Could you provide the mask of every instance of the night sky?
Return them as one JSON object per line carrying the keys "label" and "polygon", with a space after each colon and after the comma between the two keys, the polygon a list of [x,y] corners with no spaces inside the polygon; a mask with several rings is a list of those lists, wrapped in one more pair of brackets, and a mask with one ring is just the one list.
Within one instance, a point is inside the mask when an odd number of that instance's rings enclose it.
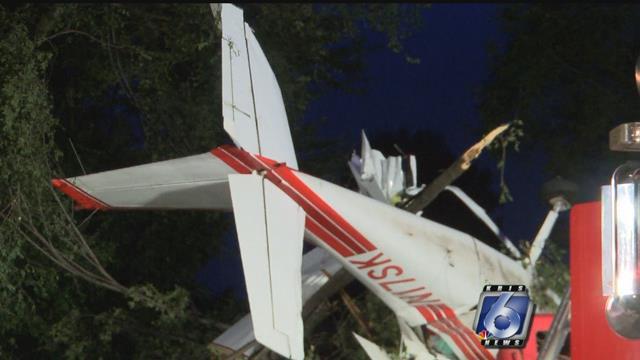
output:
{"label": "night sky", "polygon": [[[482,137],[483,131],[476,100],[482,85],[489,77],[489,59],[487,48],[490,42],[503,49],[508,37],[500,30],[499,17],[502,5],[480,4],[435,4],[424,11],[423,28],[404,43],[407,53],[422,60],[420,64],[408,64],[402,56],[384,48],[371,54],[366,59],[367,92],[363,96],[336,91],[312,104],[309,111],[315,117],[326,115],[328,122],[325,132],[328,137],[342,132],[352,141],[354,149],[359,149],[360,128],[371,134],[382,129],[427,129],[443,137],[451,150],[457,156]],[[544,154],[531,148],[521,148],[521,153],[509,153],[507,161],[507,181],[515,202],[501,206],[490,214],[512,240],[532,238],[548,209],[538,194],[543,183],[552,176],[543,172]],[[473,163],[492,172],[494,192],[498,193],[499,179],[495,160],[485,153]],[[380,36],[369,34],[373,41],[383,41]],[[506,122],[514,119],[499,119]]]}
{"label": "night sky", "polygon": [[[476,101],[483,82],[489,78],[489,59],[487,48],[490,41],[502,49],[508,40],[500,28],[498,20],[502,5],[468,4],[435,4],[424,11],[423,27],[404,43],[407,54],[421,59],[420,64],[408,64],[402,55],[396,54],[385,48],[370,53],[366,59],[365,77],[367,81],[366,93],[362,95],[349,94],[336,90],[312,103],[308,110],[307,118],[327,117],[328,122],[321,134],[330,138],[340,134],[353,144],[353,149],[359,149],[361,128],[370,134],[387,129],[427,129],[443,137],[453,154],[459,154],[481,138],[483,130]],[[532,239],[549,208],[538,194],[543,183],[552,177],[543,171],[545,155],[540,151],[530,148],[521,148],[520,152],[508,154],[506,179],[515,202],[502,205],[489,214],[512,240]],[[229,235],[218,260],[211,261],[199,276],[200,280],[218,289],[224,288],[224,283],[232,284],[230,277],[234,268],[241,269],[239,256],[228,256],[238,251],[234,236]],[[473,164],[491,172],[493,189],[488,189],[498,195],[499,177],[495,160],[484,152]],[[385,41],[379,34],[366,33],[371,43]],[[346,162],[350,154],[344,154],[345,172],[347,168]],[[514,119],[500,119],[506,122]]]}

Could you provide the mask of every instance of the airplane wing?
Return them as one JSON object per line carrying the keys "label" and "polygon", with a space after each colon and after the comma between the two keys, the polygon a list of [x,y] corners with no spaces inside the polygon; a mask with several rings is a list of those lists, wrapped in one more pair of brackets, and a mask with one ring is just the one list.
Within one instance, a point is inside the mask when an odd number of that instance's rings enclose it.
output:
{"label": "airplane wing", "polygon": [[[330,254],[325,250],[317,246],[303,256],[302,273],[302,302],[303,304],[325,285],[331,277],[337,273],[343,266]],[[258,347],[257,345],[247,346],[255,340],[250,314],[247,314],[214,340],[214,343],[230,350],[229,354],[244,348],[245,350],[243,354],[248,357],[254,354]]]}
{"label": "airplane wing", "polygon": [[227,176],[235,172],[232,168],[211,153],[197,155],[87,175],[62,179],[52,179],[52,185],[76,201],[77,208],[106,210],[117,209],[176,209],[231,210],[231,199],[229,193]]}
{"label": "airplane wing", "polygon": [[254,333],[257,341],[287,358],[304,359],[301,281],[302,253],[305,219],[305,213],[296,203],[273,184],[257,174],[229,174],[229,180],[237,232]]}

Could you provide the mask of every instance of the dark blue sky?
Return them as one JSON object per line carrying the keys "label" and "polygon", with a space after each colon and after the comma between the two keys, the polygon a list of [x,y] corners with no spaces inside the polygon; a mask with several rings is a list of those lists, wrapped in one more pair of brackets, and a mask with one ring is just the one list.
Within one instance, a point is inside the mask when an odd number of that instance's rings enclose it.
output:
{"label": "dark blue sky", "polygon": [[[487,50],[489,42],[504,47],[508,37],[500,30],[499,17],[503,5],[481,4],[435,4],[424,11],[424,24],[420,31],[405,42],[406,53],[421,59],[421,64],[408,64],[402,56],[385,49],[370,54],[366,59],[365,77],[368,81],[365,95],[355,95],[337,90],[311,104],[309,111],[315,117],[324,115],[329,121],[324,131],[328,137],[341,132],[357,147],[359,143],[359,130],[364,129],[370,134],[383,129],[428,129],[442,136],[454,154],[459,154],[482,137],[482,126],[477,108],[477,97],[483,83],[489,77],[489,56]],[[532,239],[548,208],[538,195],[541,185],[551,177],[543,172],[544,154],[531,148],[522,148],[520,154],[510,153],[507,162],[507,181],[515,201],[497,208],[492,215],[508,236],[514,239]],[[483,154],[474,165],[490,170],[494,178],[494,189],[497,193],[499,178],[495,161],[487,154]],[[370,34],[374,41],[381,41],[375,34]],[[507,122],[514,119],[499,119]]]}

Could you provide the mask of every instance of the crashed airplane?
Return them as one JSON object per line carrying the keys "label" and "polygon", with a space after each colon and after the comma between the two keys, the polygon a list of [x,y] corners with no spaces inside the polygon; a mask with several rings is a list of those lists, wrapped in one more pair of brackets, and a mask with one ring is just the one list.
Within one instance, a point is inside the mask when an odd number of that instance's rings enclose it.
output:
{"label": "crashed airplane", "polygon": [[[458,188],[448,187],[512,249],[513,256],[506,255],[467,234],[393,206],[400,198],[413,196],[422,189],[417,183],[415,158],[387,157],[372,148],[363,133],[361,154],[352,156],[349,166],[359,186],[358,193],[299,171],[284,104],[278,82],[250,26],[244,22],[242,10],[230,4],[212,6],[215,16],[220,16],[222,31],[222,93],[223,123],[234,144],[220,146],[207,153],[83,176],[51,180],[54,187],[71,197],[80,208],[104,210],[191,209],[233,211],[251,312],[213,341],[233,352],[240,351],[248,357],[256,351],[258,343],[287,358],[304,359],[302,306],[342,267],[376,295],[396,314],[401,331],[404,351],[418,359],[446,358],[427,345],[427,337],[440,337],[458,359],[493,359],[498,351],[484,348],[471,328],[480,290],[486,284],[531,284],[532,265],[539,253],[522,256],[479,206]],[[562,206],[552,208],[536,240],[538,244],[545,241]],[[387,356],[375,345],[362,337],[356,337],[370,356],[377,359]],[[317,247],[303,255],[303,239]]]}

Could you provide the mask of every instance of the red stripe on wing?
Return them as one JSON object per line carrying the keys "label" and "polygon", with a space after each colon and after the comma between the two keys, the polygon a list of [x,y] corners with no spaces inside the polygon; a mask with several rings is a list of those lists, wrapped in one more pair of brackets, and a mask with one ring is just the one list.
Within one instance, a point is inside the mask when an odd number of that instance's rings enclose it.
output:
{"label": "red stripe on wing", "polygon": [[221,146],[210,151],[212,154],[220,159],[224,162],[229,166],[239,173],[244,174],[250,174],[252,169],[248,167],[244,164],[238,160],[230,153],[228,148],[224,146]]}
{"label": "red stripe on wing", "polygon": [[90,209],[105,210],[110,208],[110,206],[103,202],[90,195],[78,187],[68,181],[64,179],[52,179],[51,182],[53,186],[57,189],[61,191],[74,200],[77,209]]}

